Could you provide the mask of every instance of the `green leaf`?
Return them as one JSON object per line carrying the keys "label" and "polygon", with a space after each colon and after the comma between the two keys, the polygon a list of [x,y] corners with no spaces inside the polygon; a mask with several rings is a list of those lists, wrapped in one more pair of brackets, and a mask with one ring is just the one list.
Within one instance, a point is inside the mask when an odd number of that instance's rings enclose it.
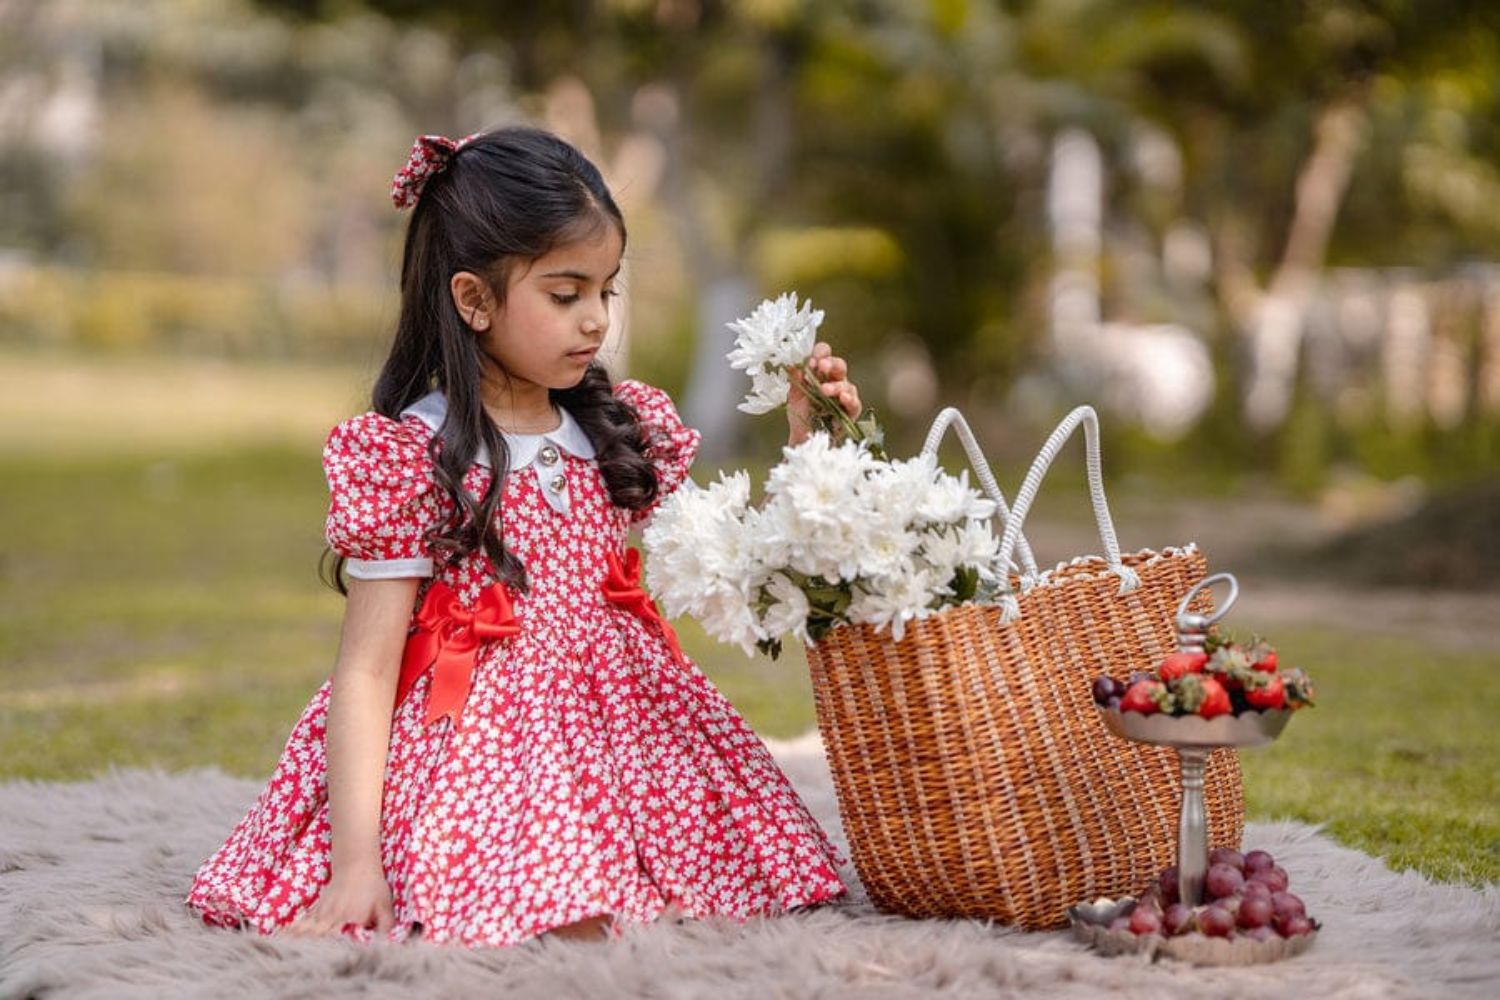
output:
{"label": "green leaf", "polygon": [[974,598],[978,590],[979,576],[977,568],[969,566],[958,567],[950,586],[953,591],[952,603],[959,604]]}

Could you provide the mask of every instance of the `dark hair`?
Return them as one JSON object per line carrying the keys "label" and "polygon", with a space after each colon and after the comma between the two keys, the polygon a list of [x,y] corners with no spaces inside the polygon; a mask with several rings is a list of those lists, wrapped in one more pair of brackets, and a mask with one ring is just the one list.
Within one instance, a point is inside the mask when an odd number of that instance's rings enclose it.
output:
{"label": "dark hair", "polygon": [[[527,586],[524,566],[504,545],[498,518],[509,457],[504,440],[484,409],[481,393],[481,354],[475,334],[460,316],[449,291],[452,274],[466,270],[485,277],[498,301],[503,303],[510,273],[553,250],[612,225],[625,237],[623,217],[596,167],[574,147],[548,132],[528,127],[508,127],[479,135],[454,154],[445,169],[429,178],[417,202],[406,234],[401,273],[401,308],[393,345],[373,390],[373,409],[391,418],[434,389],[444,392],[448,406],[445,420],[428,445],[437,481],[453,502],[450,516],[429,532],[428,541],[438,559],[447,565],[482,549],[498,578],[521,590]],[[549,393],[553,402],[567,409],[590,439],[612,503],[634,511],[646,508],[656,496],[658,485],[635,410],[615,396],[605,368],[591,362],[578,385]],[[491,479],[481,498],[468,493],[463,480],[482,446],[490,455]]]}

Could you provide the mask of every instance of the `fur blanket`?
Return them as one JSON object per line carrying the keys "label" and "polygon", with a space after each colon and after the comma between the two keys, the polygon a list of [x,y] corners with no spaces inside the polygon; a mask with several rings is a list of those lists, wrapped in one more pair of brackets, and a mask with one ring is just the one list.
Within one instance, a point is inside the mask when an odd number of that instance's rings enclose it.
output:
{"label": "fur blanket", "polygon": [[[540,940],[506,950],[464,951],[416,942],[401,946],[265,937],[204,927],[180,903],[192,873],[259,791],[259,784],[208,770],[174,773],[116,769],[84,783],[0,783],[0,997],[464,997],[471,996],[728,998],[1065,997],[1237,997],[1295,995],[1337,998],[1500,996],[1500,890],[1433,883],[1335,843],[1312,827],[1289,823],[1253,823],[1245,843],[1274,853],[1324,929],[1308,953],[1275,965],[1208,969],[1135,957],[1103,958],[1064,933],[1025,934],[976,921],[917,921],[881,915],[870,906],[849,869],[850,899],[817,911],[737,925],[715,921],[634,928],[621,940],[604,943]],[[837,839],[841,836],[832,789],[816,736],[772,746],[811,807]]]}

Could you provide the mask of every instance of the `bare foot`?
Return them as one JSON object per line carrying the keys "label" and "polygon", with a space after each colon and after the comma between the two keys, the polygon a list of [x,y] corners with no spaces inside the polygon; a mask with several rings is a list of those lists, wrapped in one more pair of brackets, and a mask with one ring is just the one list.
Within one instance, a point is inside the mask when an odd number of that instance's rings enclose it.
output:
{"label": "bare foot", "polygon": [[552,929],[545,934],[565,940],[599,940],[607,937],[613,916],[608,913]]}

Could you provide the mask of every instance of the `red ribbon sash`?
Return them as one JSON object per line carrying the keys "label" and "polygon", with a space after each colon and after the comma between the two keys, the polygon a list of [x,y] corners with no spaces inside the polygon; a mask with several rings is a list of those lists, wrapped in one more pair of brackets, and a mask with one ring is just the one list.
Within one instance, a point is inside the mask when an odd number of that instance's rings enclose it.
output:
{"label": "red ribbon sash", "polygon": [[660,614],[651,598],[640,586],[641,558],[638,549],[631,548],[626,550],[623,565],[617,552],[609,551],[607,559],[608,573],[601,586],[606,600],[634,613],[637,617],[657,625],[678,666],[687,667],[686,658],[671,627]]}
{"label": "red ribbon sash", "polygon": [[430,723],[447,715],[457,725],[470,689],[472,675],[482,644],[516,634],[519,630],[508,591],[500,583],[485,588],[472,610],[463,606],[454,590],[440,580],[430,586],[416,617],[417,630],[408,637],[403,656],[395,703],[400,705],[418,678],[431,667],[433,673],[424,723]]}

